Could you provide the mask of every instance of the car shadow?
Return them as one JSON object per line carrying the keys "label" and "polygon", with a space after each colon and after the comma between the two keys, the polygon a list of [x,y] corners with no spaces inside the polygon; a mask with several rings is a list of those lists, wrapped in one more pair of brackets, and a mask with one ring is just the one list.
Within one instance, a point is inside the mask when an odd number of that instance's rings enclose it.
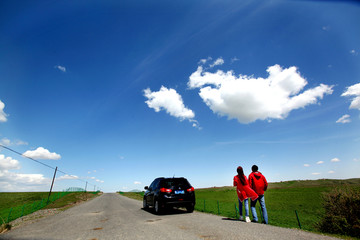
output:
{"label": "car shadow", "polygon": [[157,212],[156,214],[154,208],[150,208],[151,207],[144,209],[145,208],[141,208],[141,209],[154,215],[172,215],[183,214],[187,214],[189,213],[185,210],[187,209],[179,208],[169,208],[163,209],[161,213],[157,214]]}

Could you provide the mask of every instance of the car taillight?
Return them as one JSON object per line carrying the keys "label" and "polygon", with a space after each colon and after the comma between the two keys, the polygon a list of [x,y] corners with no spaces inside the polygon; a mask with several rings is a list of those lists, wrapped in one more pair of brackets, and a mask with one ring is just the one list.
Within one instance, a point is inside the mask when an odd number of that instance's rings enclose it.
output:
{"label": "car taillight", "polygon": [[171,192],[173,191],[170,189],[164,188],[160,188],[160,192],[172,193]]}
{"label": "car taillight", "polygon": [[193,192],[194,191],[194,187],[192,187],[186,190],[189,192]]}

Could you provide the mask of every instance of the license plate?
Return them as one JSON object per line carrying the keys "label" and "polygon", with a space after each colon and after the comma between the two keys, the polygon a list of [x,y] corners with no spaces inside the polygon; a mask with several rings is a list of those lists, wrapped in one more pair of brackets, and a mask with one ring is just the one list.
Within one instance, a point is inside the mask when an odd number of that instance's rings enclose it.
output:
{"label": "license plate", "polygon": [[175,190],[175,194],[184,194],[186,192],[183,190]]}

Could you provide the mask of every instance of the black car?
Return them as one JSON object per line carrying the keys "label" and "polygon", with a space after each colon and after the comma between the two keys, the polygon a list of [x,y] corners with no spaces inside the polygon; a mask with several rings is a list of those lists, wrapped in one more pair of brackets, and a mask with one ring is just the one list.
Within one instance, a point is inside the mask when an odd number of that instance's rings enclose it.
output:
{"label": "black car", "polygon": [[185,207],[189,213],[193,212],[195,204],[195,193],[194,189],[190,184],[186,178],[167,178],[161,177],[154,180],[149,187],[147,185],[145,188],[146,191],[144,195],[143,202],[143,208],[146,209],[150,206],[152,206],[157,214],[160,213],[169,207]]}

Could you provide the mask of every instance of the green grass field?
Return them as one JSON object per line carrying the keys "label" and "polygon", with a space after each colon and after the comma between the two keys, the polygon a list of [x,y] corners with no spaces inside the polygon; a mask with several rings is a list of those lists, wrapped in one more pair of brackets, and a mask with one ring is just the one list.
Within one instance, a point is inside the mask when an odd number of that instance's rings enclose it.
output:
{"label": "green grass field", "polygon": [[[299,228],[295,210],[297,211],[300,221],[302,229],[317,232],[315,225],[324,213],[322,195],[337,187],[345,186],[360,187],[360,179],[337,180],[323,179],[321,180],[290,181],[274,183],[270,183],[268,189],[265,193],[265,198],[269,219],[269,224],[289,228]],[[235,206],[235,203],[238,208],[237,194],[234,187],[214,187],[216,188],[196,189],[196,203],[195,210],[214,214],[218,214],[225,217],[234,218],[238,217]],[[122,193],[126,196],[141,200],[144,193]],[[259,203],[256,204],[258,217],[260,217],[259,207]],[[251,210],[250,215],[251,218]]]}
{"label": "green grass field", "polygon": [[13,220],[19,217],[24,216],[40,209],[55,208],[62,208],[77,202],[85,200],[90,198],[97,196],[91,192],[83,193],[85,192],[54,192],[51,194],[49,204],[47,204],[48,192],[14,192],[10,193],[2,192],[0,194],[0,224]]}

